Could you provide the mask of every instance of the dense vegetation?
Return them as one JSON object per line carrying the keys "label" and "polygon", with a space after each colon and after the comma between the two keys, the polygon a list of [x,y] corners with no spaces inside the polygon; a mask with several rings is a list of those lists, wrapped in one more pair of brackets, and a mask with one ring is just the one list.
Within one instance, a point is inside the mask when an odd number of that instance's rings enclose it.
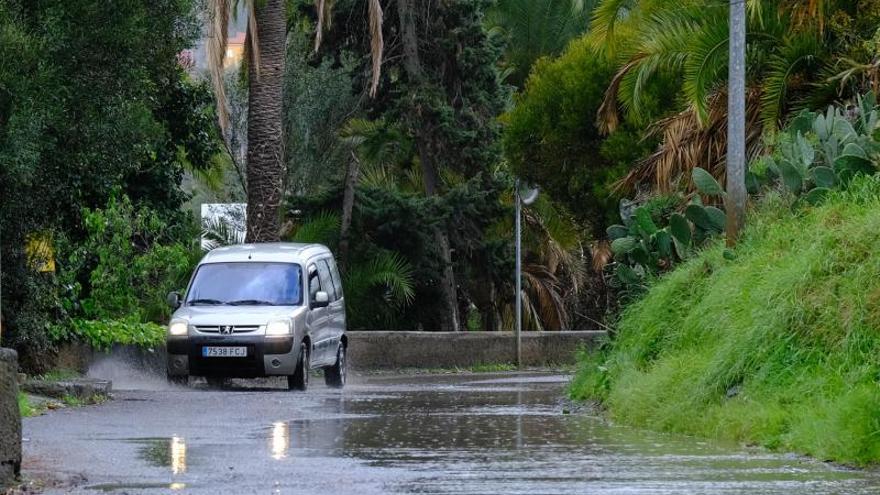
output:
{"label": "dense vegetation", "polygon": [[[101,318],[110,314],[99,307],[90,309],[71,302],[70,287],[50,272],[36,271],[47,253],[39,246],[54,248],[56,266],[70,273],[67,281],[89,291],[93,281],[111,282],[92,270],[101,268],[104,249],[112,249],[94,239],[100,227],[89,214],[106,207],[111,197],[127,197],[133,207],[150,209],[149,235],[118,240],[129,252],[146,253],[159,233],[170,242],[190,246],[192,231],[181,208],[186,197],[179,186],[185,171],[209,169],[218,150],[210,90],[187,75],[177,56],[193,43],[199,28],[191,0],[122,0],[111,7],[100,1],[13,0],[0,3],[0,222],[3,286],[3,343],[20,349],[24,365],[35,368],[44,367],[54,324],[66,322],[68,318]],[[108,287],[110,293],[137,291],[126,279]],[[148,321],[120,306],[112,310],[141,324]],[[79,251],[76,269],[61,261]],[[117,271],[131,269],[127,256]],[[90,298],[106,302],[102,296]]]}

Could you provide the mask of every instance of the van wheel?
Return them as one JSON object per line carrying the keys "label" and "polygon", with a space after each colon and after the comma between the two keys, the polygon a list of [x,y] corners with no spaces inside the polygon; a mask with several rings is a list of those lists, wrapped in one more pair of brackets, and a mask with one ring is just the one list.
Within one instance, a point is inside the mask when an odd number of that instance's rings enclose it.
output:
{"label": "van wheel", "polygon": [[178,386],[182,386],[184,387],[188,385],[188,375],[172,375],[168,374],[167,377],[167,382],[171,385]]}
{"label": "van wheel", "polygon": [[290,390],[306,391],[308,387],[310,367],[309,352],[308,347],[304,341],[301,345],[300,354],[297,368],[294,374],[288,377],[288,386]]}
{"label": "van wheel", "polygon": [[324,369],[324,373],[325,383],[329,386],[335,388],[340,388],[344,387],[346,380],[346,351],[345,346],[340,345],[337,352],[336,363],[332,366]]}

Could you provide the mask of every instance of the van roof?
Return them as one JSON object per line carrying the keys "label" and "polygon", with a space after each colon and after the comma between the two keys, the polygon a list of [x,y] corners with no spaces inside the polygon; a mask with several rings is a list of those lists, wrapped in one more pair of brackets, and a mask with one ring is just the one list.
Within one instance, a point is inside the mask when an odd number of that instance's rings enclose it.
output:
{"label": "van roof", "polygon": [[242,262],[253,261],[303,263],[313,256],[323,254],[330,254],[330,250],[326,246],[319,244],[287,243],[262,243],[234,245],[217,248],[207,253],[199,264],[225,262]]}

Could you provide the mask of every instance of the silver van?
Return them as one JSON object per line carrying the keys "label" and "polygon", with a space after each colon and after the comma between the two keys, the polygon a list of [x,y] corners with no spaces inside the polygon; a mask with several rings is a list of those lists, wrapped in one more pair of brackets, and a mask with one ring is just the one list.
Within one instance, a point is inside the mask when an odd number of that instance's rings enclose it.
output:
{"label": "silver van", "polygon": [[326,384],[332,387],[343,387],[346,380],[346,353],[347,347],[345,305],[340,277],[333,255],[327,247],[317,244],[269,243],[240,245],[217,248],[207,253],[196,267],[184,297],[175,292],[168,295],[168,302],[175,310],[169,323],[167,335],[167,373],[170,383],[187,384],[189,376],[204,376],[212,386],[220,386],[226,378],[248,378],[270,376],[287,376],[289,389],[304,390],[308,387],[310,370],[323,368]]}

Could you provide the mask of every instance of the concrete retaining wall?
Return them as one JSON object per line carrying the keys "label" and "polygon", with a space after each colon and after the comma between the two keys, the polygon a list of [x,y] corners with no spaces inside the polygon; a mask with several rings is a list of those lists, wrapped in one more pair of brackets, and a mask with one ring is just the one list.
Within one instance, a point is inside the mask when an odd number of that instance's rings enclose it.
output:
{"label": "concrete retaining wall", "polygon": [[[516,359],[515,336],[513,332],[421,332],[373,331],[353,331],[347,333],[349,340],[349,365],[356,369],[443,368],[468,368],[481,365],[514,363]],[[566,331],[562,332],[523,332],[523,361],[525,366],[545,366],[573,364],[578,348],[595,346],[605,335],[604,331]],[[117,346],[108,354],[93,351],[85,345],[69,345],[61,353],[67,356],[67,367],[85,372],[90,366],[110,358],[124,363],[132,368],[165,376],[165,349],[147,350],[133,346]]]}
{"label": "concrete retaining wall", "polygon": [[[356,369],[432,368],[464,368],[488,364],[514,363],[516,359],[516,343],[514,332],[417,332],[362,331],[349,333],[349,363]],[[593,347],[606,333],[601,331],[567,331],[563,332],[522,332],[523,365],[528,366],[543,366],[575,363],[575,352],[582,346]]]}
{"label": "concrete retaining wall", "polygon": [[0,348],[0,487],[10,484],[19,473],[21,464],[21,419],[17,401],[18,391],[18,373],[17,354],[14,350]]}

